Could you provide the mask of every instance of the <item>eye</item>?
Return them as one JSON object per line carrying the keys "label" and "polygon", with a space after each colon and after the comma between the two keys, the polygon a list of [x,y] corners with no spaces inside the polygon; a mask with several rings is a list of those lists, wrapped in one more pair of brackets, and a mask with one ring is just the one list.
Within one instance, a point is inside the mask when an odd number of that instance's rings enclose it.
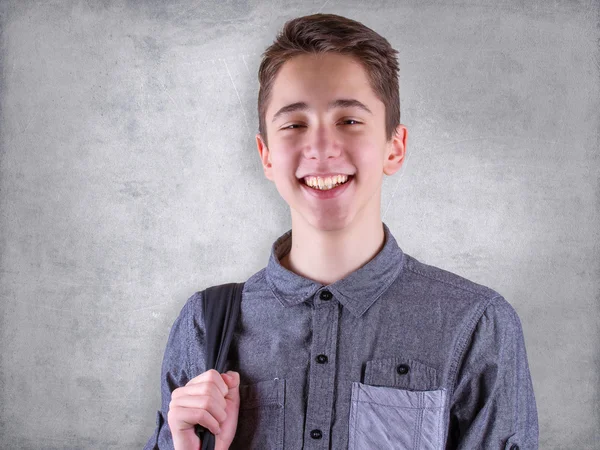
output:
{"label": "eye", "polygon": [[286,127],[282,128],[282,130],[291,129],[292,129],[291,127],[295,126],[297,127],[301,125],[296,124],[292,124]]}
{"label": "eye", "polygon": [[[292,124],[288,126],[281,129],[283,130],[292,129],[296,129],[290,127],[299,127],[302,125],[296,124]],[[354,119],[346,119],[348,120],[345,120],[341,123],[351,122],[355,122],[356,124],[360,124],[362,123]]]}

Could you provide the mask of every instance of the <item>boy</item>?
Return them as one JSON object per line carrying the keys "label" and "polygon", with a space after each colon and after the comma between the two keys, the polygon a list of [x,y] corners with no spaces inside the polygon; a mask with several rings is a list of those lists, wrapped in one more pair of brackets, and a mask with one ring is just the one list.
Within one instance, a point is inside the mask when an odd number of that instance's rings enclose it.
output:
{"label": "boy", "polygon": [[198,449],[201,444],[193,429],[198,423],[216,433],[216,449],[537,449],[538,433],[537,411],[520,321],[513,307],[497,292],[452,273],[420,262],[402,251],[380,214],[382,175],[393,175],[405,161],[407,130],[400,122],[397,53],[384,38],[360,23],[337,15],[317,14],[288,21],[273,45],[265,53],[259,71],[259,132],[255,138],[265,174],[291,208],[292,228],[273,243],[267,266],[245,281],[239,318],[228,361],[229,369],[223,374],[204,368],[204,323],[199,292],[189,298],[171,330],[162,367],[162,407],[157,416],[157,429],[145,448]]}

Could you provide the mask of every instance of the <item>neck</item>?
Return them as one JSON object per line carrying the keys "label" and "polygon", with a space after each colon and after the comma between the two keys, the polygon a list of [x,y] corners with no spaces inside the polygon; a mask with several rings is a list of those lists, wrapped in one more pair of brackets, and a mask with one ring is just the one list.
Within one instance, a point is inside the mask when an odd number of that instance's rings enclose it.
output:
{"label": "neck", "polygon": [[292,215],[292,243],[290,252],[280,259],[280,264],[290,271],[324,285],[329,285],[343,278],[367,263],[379,253],[385,244],[385,235],[382,222],[378,215],[372,215],[373,219],[366,218],[362,220],[358,220],[339,230],[323,230],[313,226],[302,219],[296,221]]}

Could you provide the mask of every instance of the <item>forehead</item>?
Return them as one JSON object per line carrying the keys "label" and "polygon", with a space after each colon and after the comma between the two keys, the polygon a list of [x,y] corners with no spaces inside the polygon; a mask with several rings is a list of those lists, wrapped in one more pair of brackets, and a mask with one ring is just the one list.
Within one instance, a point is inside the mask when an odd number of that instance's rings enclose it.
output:
{"label": "forehead", "polygon": [[303,76],[316,71],[318,72],[329,73],[332,69],[343,68],[344,73],[348,69],[352,69],[352,72],[364,72],[363,66],[357,58],[351,55],[331,52],[314,54],[301,54],[288,59],[281,67],[279,74],[290,75],[294,73],[303,72]]}
{"label": "forehead", "polygon": [[269,121],[282,106],[296,102],[303,101],[313,107],[326,108],[331,100],[339,98],[355,98],[368,105],[371,110],[376,107],[374,103],[378,100],[371,88],[367,74],[360,62],[351,56],[331,53],[325,53],[316,55],[299,55],[285,62],[279,71],[273,84],[270,103],[267,112],[267,117]]}

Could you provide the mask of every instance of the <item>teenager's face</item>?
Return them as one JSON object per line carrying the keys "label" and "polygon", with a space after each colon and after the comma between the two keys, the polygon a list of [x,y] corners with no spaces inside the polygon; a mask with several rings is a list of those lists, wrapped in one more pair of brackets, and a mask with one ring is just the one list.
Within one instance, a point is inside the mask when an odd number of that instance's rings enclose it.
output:
{"label": "teenager's face", "polygon": [[[292,211],[292,215],[298,215],[313,226],[323,230],[342,229],[361,215],[379,214],[383,174],[392,175],[403,164],[407,132],[403,125],[399,125],[395,136],[389,144],[385,139],[385,106],[375,95],[370,86],[366,73],[358,61],[347,55],[326,53],[319,55],[301,55],[288,60],[281,68],[274,82],[271,99],[265,117],[269,148],[265,146],[259,133],[256,137],[265,175],[273,183]],[[313,196],[301,178],[314,173],[335,173],[353,175],[350,180],[335,197],[326,199]],[[328,103],[341,99],[359,101],[369,110],[350,104],[328,109]],[[279,109],[301,101],[307,105],[305,109],[297,109],[275,116]]]}

